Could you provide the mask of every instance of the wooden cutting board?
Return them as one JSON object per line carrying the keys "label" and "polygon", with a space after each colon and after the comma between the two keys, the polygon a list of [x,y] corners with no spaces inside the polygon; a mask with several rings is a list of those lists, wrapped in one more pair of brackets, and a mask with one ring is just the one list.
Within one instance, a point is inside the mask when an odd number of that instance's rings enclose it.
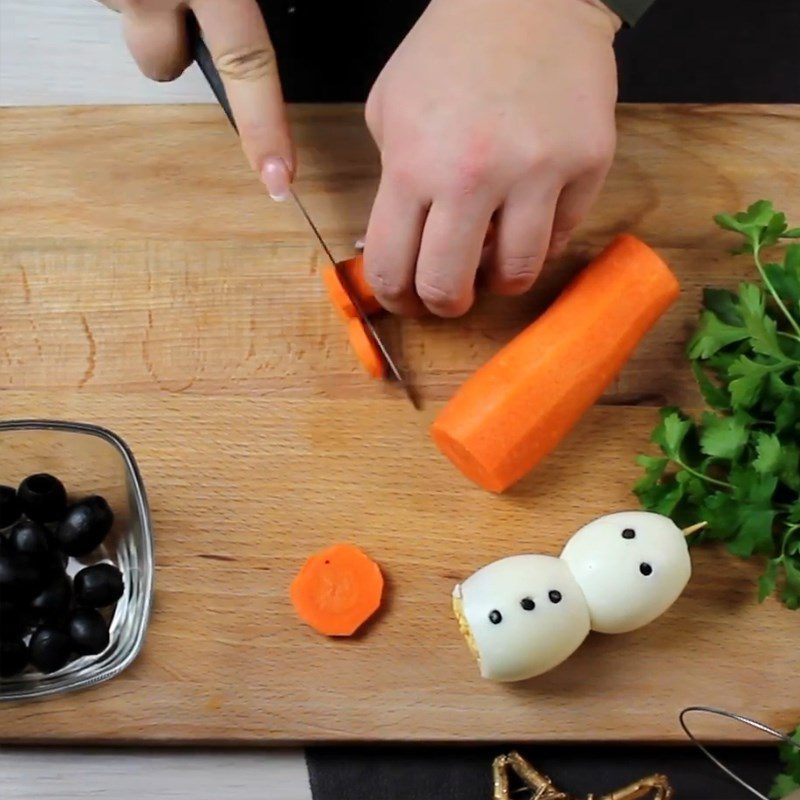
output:
{"label": "wooden cutting board", "polygon": [[[797,685],[800,617],[772,602],[755,602],[756,566],[711,549],[696,551],[694,579],[673,609],[654,625],[624,637],[593,636],[562,668],[527,684],[500,687],[480,680],[449,612],[451,585],[485,562],[519,551],[557,553],[574,529],[598,514],[633,506],[634,455],[644,448],[660,402],[699,404],[682,351],[704,284],[732,285],[751,272],[747,261],[725,255],[732,240],[714,228],[710,215],[766,196],[800,220],[800,107],[659,107],[621,108],[619,155],[604,195],[565,259],[552,267],[532,296],[512,300],[485,298],[464,320],[391,321],[389,328],[425,401],[417,414],[396,391],[362,376],[320,283],[321,260],[295,208],[269,203],[247,171],[226,123],[215,107],[3,110],[0,158],[0,416],[78,419],[111,427],[129,441],[140,463],[152,501],[157,543],[156,608],[143,655],[126,673],[101,687],[38,703],[0,706],[0,738],[7,741],[290,742],[358,740],[680,740],[676,714],[687,703],[721,705],[786,729],[800,719]],[[633,231],[660,249],[685,285],[682,299],[642,346],[604,400],[543,466],[504,497],[492,496],[470,485],[433,449],[426,426],[463,379],[532,318],[569,274],[620,230]],[[340,255],[348,255],[367,218],[378,167],[357,107],[295,109],[301,168],[297,189]],[[389,582],[385,609],[363,634],[345,642],[322,639],[297,620],[288,601],[288,584],[306,556],[319,547],[340,540],[355,540],[382,564]],[[751,731],[728,727],[713,732],[720,740],[748,740]]]}

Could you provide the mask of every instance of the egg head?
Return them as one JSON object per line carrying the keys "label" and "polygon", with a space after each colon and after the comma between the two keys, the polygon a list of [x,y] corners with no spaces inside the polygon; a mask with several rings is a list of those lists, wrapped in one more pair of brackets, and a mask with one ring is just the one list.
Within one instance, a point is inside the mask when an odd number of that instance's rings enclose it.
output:
{"label": "egg head", "polygon": [[691,576],[691,562],[685,536],[670,518],[650,512],[633,511],[610,514],[590,522],[574,534],[564,548],[561,557],[567,564],[580,587],[588,605],[593,630],[605,633],[624,633],[644,626],[666,611],[681,594]]}

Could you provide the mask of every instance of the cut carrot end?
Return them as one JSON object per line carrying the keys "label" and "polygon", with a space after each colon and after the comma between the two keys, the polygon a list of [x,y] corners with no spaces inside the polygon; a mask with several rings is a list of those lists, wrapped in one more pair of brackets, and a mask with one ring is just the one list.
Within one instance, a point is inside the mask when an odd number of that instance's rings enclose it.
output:
{"label": "cut carrot end", "polygon": [[360,362],[369,375],[379,379],[385,377],[385,365],[381,354],[360,319],[355,318],[348,321],[348,335],[350,343]]}
{"label": "cut carrot end", "polygon": [[301,569],[291,585],[290,596],[297,613],[304,621],[321,634],[329,636],[351,636],[377,611],[381,604],[384,582],[379,566],[357,547],[351,544],[337,544],[311,556]]}
{"label": "cut carrot end", "polygon": [[570,283],[552,305],[464,383],[436,418],[430,432],[438,448],[469,478],[490,491],[502,492],[524,476],[554,449],[596,401],[628,360],[638,343],[679,295],[679,282],[662,259],[643,242],[630,235],[620,235]]}
{"label": "cut carrot end", "polygon": [[439,426],[435,420],[430,429],[431,435],[437,447],[467,478],[488,491],[499,493],[503,492],[509,486],[500,481],[488,470],[482,464],[460,441],[448,432],[445,428]]}

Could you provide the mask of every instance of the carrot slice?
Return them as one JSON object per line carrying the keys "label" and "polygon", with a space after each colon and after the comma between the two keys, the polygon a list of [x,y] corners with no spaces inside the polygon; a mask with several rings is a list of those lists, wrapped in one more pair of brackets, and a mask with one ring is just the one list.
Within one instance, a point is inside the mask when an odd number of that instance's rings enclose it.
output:
{"label": "carrot slice", "polygon": [[[382,310],[371,287],[367,282],[364,272],[363,256],[359,254],[351,259],[338,263],[346,272],[350,285],[366,314],[372,314]],[[345,319],[357,318],[357,312],[334,267],[328,267],[323,272],[323,278],[333,305]]]}
{"label": "carrot slice", "polygon": [[379,566],[357,547],[351,544],[337,544],[310,556],[292,583],[290,593],[292,602],[299,616],[319,633],[329,636],[350,636],[377,611],[381,603],[384,581]]}
{"label": "carrot slice", "polygon": [[467,477],[490,491],[501,492],[521,478],[557,446],[619,372],[643,336],[675,300],[680,290],[677,279],[660,257],[644,243],[630,235],[620,235],[572,281],[550,308],[467,380],[435,420],[430,431],[437,446]]}
{"label": "carrot slice", "polygon": [[354,318],[347,322],[349,341],[360,362],[369,375],[375,378],[383,378],[385,374],[385,363],[377,347],[359,318]]}

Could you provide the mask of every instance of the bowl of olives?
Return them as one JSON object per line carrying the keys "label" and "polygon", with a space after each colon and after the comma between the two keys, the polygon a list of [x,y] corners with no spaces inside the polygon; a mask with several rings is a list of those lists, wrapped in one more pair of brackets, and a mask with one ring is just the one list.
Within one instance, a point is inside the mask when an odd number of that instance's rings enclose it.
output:
{"label": "bowl of olives", "polygon": [[38,698],[93,685],[114,677],[130,665],[141,652],[152,606],[154,561],[151,520],[144,485],[131,451],[117,435],[98,426],[54,421],[0,421],[0,701]]}

